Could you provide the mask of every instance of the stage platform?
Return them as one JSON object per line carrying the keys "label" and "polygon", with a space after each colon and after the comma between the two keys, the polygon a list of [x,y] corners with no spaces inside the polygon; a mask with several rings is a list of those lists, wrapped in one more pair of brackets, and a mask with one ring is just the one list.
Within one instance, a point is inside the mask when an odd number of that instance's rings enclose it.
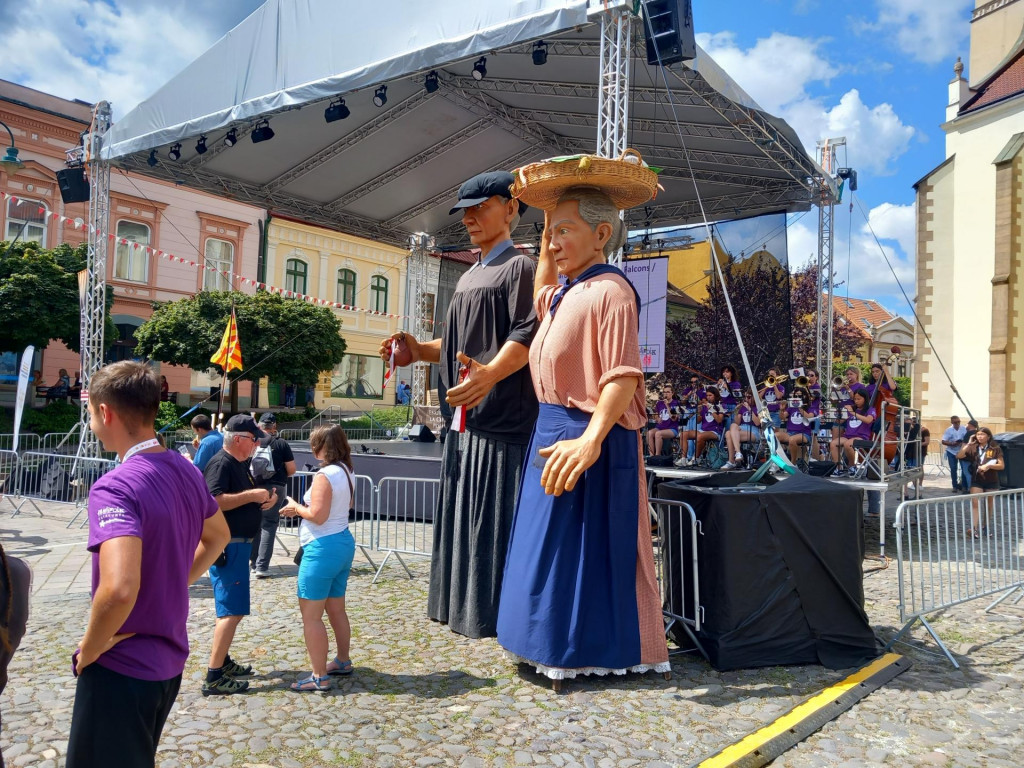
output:
{"label": "stage platform", "polygon": [[[442,442],[426,443],[402,440],[378,441],[351,442],[353,464],[356,474],[369,476],[375,483],[385,477],[392,477],[416,479],[439,479],[441,466]],[[299,470],[316,469],[317,462],[312,455],[308,441],[289,441]],[[380,451],[380,455],[364,451],[364,447],[368,451]]]}

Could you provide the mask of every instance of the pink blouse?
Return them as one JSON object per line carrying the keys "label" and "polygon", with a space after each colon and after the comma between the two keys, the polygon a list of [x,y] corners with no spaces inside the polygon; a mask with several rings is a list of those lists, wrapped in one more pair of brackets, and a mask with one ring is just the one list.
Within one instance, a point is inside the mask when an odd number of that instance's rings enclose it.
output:
{"label": "pink blouse", "polygon": [[540,324],[529,353],[531,375],[539,402],[561,405],[594,414],[603,387],[615,378],[632,375],[639,380],[633,400],[616,423],[632,431],[646,424],[645,391],[639,346],[637,305],[633,291],[624,278],[606,273],[574,286],[560,302],[554,320],[550,315],[549,308],[554,295],[562,286],[547,286],[536,296],[535,305]]}

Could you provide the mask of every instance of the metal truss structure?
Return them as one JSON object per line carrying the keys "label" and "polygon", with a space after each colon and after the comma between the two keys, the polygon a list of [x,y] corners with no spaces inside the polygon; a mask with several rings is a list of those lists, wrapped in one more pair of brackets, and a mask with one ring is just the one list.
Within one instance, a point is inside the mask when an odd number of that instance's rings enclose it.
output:
{"label": "metal truss structure", "polygon": [[[427,318],[428,304],[425,297],[430,293],[428,279],[428,254],[434,249],[434,239],[425,233],[415,233],[409,237],[410,252],[407,269],[407,294],[409,298],[409,313],[414,317],[412,334],[420,342],[433,337],[433,318]],[[413,368],[412,399],[413,405],[427,405],[427,398],[429,363],[416,363]]]}
{"label": "metal truss structure", "polygon": [[846,144],[845,137],[840,137],[818,141],[818,161],[825,175],[816,178],[819,216],[817,262],[817,307],[815,333],[815,346],[816,364],[822,381],[832,382],[834,306],[832,299],[833,291],[835,235],[833,226],[837,196],[833,195],[826,181],[832,181],[837,169],[836,149]]}
{"label": "metal truss structure", "polygon": [[88,392],[92,375],[103,365],[105,320],[106,316],[106,276],[108,245],[108,228],[110,197],[110,164],[100,158],[103,138],[111,123],[111,107],[106,101],[96,104],[91,131],[83,138],[84,160],[88,171],[90,187],[86,276],[80,294],[80,332],[82,389],[78,457],[97,459],[100,455],[99,441],[89,427]]}

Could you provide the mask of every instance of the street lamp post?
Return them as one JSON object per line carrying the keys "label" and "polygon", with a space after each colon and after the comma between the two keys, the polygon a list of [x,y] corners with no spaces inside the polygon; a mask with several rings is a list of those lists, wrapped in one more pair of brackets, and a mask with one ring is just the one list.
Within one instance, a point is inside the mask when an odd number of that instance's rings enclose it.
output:
{"label": "street lamp post", "polygon": [[6,123],[0,121],[0,125],[6,130],[10,137],[10,145],[6,150],[4,157],[0,161],[0,165],[6,172],[10,176],[24,167],[24,164],[18,159],[18,151],[15,145],[13,133]]}

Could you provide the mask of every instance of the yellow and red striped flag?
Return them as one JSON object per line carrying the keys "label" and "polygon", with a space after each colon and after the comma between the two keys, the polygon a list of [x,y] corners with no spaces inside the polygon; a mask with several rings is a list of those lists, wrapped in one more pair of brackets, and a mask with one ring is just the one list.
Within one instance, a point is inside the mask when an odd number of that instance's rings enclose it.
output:
{"label": "yellow and red striped flag", "polygon": [[241,351],[234,310],[233,309],[218,351],[211,357],[211,363],[221,366],[224,370],[225,374],[234,369],[242,370],[243,366]]}

